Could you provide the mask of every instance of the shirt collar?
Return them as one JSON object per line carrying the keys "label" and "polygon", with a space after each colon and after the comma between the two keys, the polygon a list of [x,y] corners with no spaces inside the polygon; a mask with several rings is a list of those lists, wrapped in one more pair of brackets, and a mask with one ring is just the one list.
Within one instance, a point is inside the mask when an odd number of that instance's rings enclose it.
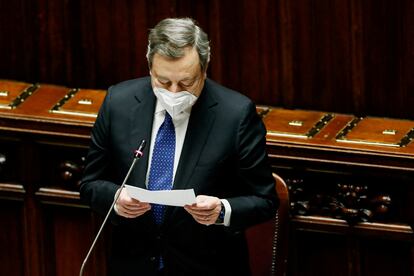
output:
{"label": "shirt collar", "polygon": [[157,99],[156,101],[155,112],[155,114],[158,114],[165,111],[165,109],[160,103]]}

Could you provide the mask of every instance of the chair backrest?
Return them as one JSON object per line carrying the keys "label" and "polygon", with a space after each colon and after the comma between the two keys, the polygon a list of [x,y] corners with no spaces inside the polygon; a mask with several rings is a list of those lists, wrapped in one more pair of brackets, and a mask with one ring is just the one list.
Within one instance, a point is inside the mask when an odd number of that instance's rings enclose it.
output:
{"label": "chair backrest", "polygon": [[289,222],[289,197],[288,188],[285,182],[280,176],[273,174],[276,183],[275,188],[280,200],[280,205],[274,219],[247,229],[246,234],[249,250],[251,271],[253,276],[266,276],[270,275],[275,276],[285,276],[287,272],[288,244]]}

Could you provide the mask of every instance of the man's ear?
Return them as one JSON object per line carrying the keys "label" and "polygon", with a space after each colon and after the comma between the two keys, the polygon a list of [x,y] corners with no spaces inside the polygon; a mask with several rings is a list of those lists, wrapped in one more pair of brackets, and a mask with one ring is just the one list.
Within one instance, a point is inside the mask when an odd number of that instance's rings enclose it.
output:
{"label": "man's ear", "polygon": [[204,72],[204,79],[208,78],[207,77],[207,73],[208,65],[210,64],[207,63],[206,69],[205,67],[203,74]]}

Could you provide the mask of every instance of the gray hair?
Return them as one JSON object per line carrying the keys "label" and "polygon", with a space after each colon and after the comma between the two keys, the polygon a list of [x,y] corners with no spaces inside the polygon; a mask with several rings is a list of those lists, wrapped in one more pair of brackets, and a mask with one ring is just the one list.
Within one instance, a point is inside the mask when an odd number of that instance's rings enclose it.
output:
{"label": "gray hair", "polygon": [[195,47],[199,55],[201,70],[206,71],[210,58],[210,48],[207,34],[199,27],[193,19],[189,18],[168,18],[161,21],[152,29],[150,29],[147,51],[146,55],[150,69],[152,66],[153,58],[155,53],[172,58],[179,58],[184,56],[184,49],[187,47]]}

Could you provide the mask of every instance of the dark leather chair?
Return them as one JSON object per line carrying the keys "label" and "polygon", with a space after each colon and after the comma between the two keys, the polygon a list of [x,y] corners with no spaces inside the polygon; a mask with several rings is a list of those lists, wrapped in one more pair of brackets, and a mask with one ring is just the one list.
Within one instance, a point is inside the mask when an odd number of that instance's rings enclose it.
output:
{"label": "dark leather chair", "polygon": [[285,182],[280,176],[273,174],[276,184],[276,190],[280,200],[280,205],[274,219],[250,228],[246,232],[246,236],[248,244],[250,257],[250,263],[251,271],[253,276],[285,276],[287,272],[288,246],[289,220],[289,197],[288,188]]}

